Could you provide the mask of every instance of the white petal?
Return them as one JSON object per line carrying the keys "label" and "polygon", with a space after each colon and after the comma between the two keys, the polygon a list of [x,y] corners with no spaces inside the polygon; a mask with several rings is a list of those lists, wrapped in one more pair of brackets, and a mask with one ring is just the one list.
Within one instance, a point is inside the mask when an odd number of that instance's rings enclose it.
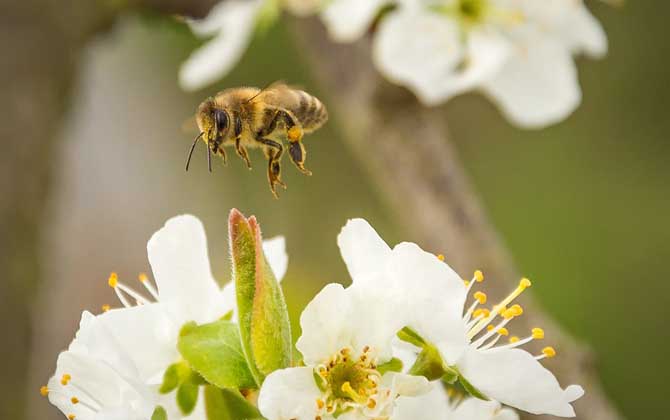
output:
{"label": "white petal", "polygon": [[494,401],[485,401],[474,398],[467,398],[454,409],[453,416],[454,419],[481,420],[493,420],[498,414],[501,407],[499,403]]}
{"label": "white petal", "polygon": [[374,39],[373,48],[373,60],[379,71],[392,82],[409,87],[425,103],[433,103],[443,98],[435,96],[434,85],[453,74],[464,57],[465,51],[461,41],[461,33],[457,23],[447,17],[421,10],[401,9],[390,13],[381,22]]}
{"label": "white petal", "polygon": [[608,45],[607,37],[603,28],[599,22],[582,2],[576,2],[570,15],[569,19],[566,19],[566,24],[563,28],[563,33],[573,47],[575,52],[583,52],[594,58],[601,58],[607,53]]}
{"label": "white petal", "polygon": [[219,288],[211,273],[205,232],[201,222],[196,217],[189,215],[182,215],[168,220],[164,226],[152,236],[147,245],[148,255],[157,285],[160,302],[168,306],[178,322],[182,323],[193,320],[199,323],[211,321],[215,308]]}
{"label": "white petal", "polygon": [[383,285],[384,299],[397,307],[398,316],[403,316],[400,306],[403,302],[407,305],[406,312],[406,324],[412,327],[424,338],[438,345],[448,363],[452,364],[457,360],[468,345],[462,320],[463,308],[466,296],[466,289],[462,280],[449,266],[430,253],[424,251],[414,243],[401,243],[394,248],[387,278]]}
{"label": "white petal", "polygon": [[258,399],[258,407],[262,415],[269,420],[285,420],[289,419],[302,420],[314,420],[317,415],[317,398],[321,398],[321,393],[315,383],[312,368],[306,367],[297,367],[274,371],[264,380]]}
{"label": "white petal", "polygon": [[284,236],[277,236],[263,241],[263,251],[268,262],[274,274],[278,281],[282,280],[286,272],[288,263],[288,256],[286,250],[286,242]]}
{"label": "white petal", "polygon": [[507,405],[535,414],[547,414],[564,417],[574,417],[575,413],[570,403],[583,395],[583,389],[575,385],[562,389],[554,375],[548,370],[529,353],[519,349],[513,349],[478,351],[471,348],[465,354],[463,359],[458,362],[458,367],[465,378],[486,395]]}
{"label": "white petal", "polygon": [[219,3],[205,20],[198,22],[191,22],[190,25],[196,34],[203,35],[216,33],[215,37],[193,53],[181,66],[179,74],[179,82],[183,89],[191,91],[201,88],[218,80],[228,73],[240,59],[251,39],[255,25],[255,20],[259,9],[264,3],[260,0],[227,0]]}
{"label": "white petal", "polygon": [[390,0],[332,0],[321,14],[322,19],[327,27],[332,38],[337,41],[342,42],[351,42],[363,36],[373,21],[380,9],[385,5],[391,2]]}
{"label": "white petal", "polygon": [[494,416],[492,420],[519,420],[519,416],[517,412],[511,409],[507,408],[503,408]]}
{"label": "white petal", "polygon": [[390,255],[391,251],[389,247],[368,222],[363,219],[351,219],[346,224],[338,236],[337,241],[343,259],[354,283],[367,281],[365,279],[375,278],[386,264]]}
{"label": "white petal", "polygon": [[348,346],[351,341],[351,333],[345,333],[349,328],[348,324],[354,321],[354,303],[341,284],[327,284],[304,309],[300,318],[302,333],[296,344],[296,348],[301,352],[306,365],[315,365],[324,361],[344,347]]}
{"label": "white petal", "polygon": [[[94,405],[104,412],[133,413],[125,418],[129,419],[148,418],[152,413],[155,401],[149,390],[136,382],[131,382],[126,378],[121,377],[114,369],[107,364],[90,356],[66,351],[59,355],[55,374],[50,380],[47,386],[50,390],[49,401],[56,406],[66,415],[74,414],[77,419],[88,420],[99,420],[82,404],[72,404],[70,398],[75,397],[84,402]],[[72,380],[64,387],[60,381],[64,374],[70,375]]]}
{"label": "white petal", "polygon": [[[156,303],[128,308],[110,310],[97,317],[101,327],[115,338],[121,353],[128,355],[138,369],[139,375],[146,383],[154,384],[161,383],[163,374],[168,365],[179,359],[179,354],[176,347],[178,335],[181,324],[175,323],[163,310],[160,303]],[[96,351],[99,357],[104,350]]]}
{"label": "white petal", "polygon": [[425,419],[448,420],[472,420],[467,418],[457,419],[450,417],[452,410],[448,402],[447,395],[441,384],[435,382],[431,391],[426,394],[414,397],[399,397],[396,401],[396,407],[390,420],[414,420]]}
{"label": "white petal", "polygon": [[499,73],[483,85],[484,89],[501,108],[504,114],[514,123],[524,128],[540,128],[560,121],[567,117],[580,103],[581,95],[576,68],[569,49],[558,40],[538,35],[528,40],[528,44],[516,50]]}
{"label": "white petal", "polygon": [[387,372],[382,378],[382,384],[392,390],[393,394],[401,396],[413,397],[428,393],[432,388],[431,384],[424,376],[417,376],[394,372]]}

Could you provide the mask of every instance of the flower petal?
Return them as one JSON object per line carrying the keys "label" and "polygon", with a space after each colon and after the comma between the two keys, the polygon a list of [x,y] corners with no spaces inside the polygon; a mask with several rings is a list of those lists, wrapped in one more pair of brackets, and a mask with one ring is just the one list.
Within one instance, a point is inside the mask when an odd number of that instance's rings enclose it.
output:
{"label": "flower petal", "polygon": [[258,407],[262,415],[269,420],[284,420],[288,419],[303,420],[314,420],[317,416],[317,407],[316,400],[321,397],[321,393],[315,383],[312,367],[297,367],[278,370],[268,375],[262,386],[258,399]]}
{"label": "flower petal", "polygon": [[581,100],[581,93],[578,81],[576,68],[569,49],[560,41],[544,36],[529,37],[527,44],[515,51],[498,74],[483,85],[484,89],[501,108],[504,114],[514,123],[524,128],[540,128],[563,120],[577,107]]}
{"label": "flower petal", "polygon": [[607,53],[608,47],[608,41],[604,30],[600,22],[596,19],[582,2],[575,2],[570,14],[563,28],[563,33],[566,38],[576,53],[582,52],[594,58],[601,58]]}
{"label": "flower petal", "polygon": [[351,42],[363,36],[373,21],[380,9],[385,5],[391,2],[390,0],[333,0],[328,5],[325,10],[321,13],[321,17],[329,31],[330,34],[333,39],[340,42]]}
{"label": "flower petal", "polygon": [[[493,401],[485,401],[474,398],[467,398],[454,409],[453,414],[453,419],[484,420],[492,420],[498,418],[501,420],[505,418],[504,416],[500,418],[501,407],[500,403]],[[505,415],[514,414],[518,420],[518,416],[513,410],[506,410]]]}
{"label": "flower petal", "polygon": [[[444,389],[440,383],[434,383],[431,391],[423,395],[413,397],[401,396],[396,401],[396,407],[390,420],[406,420],[429,419],[450,420],[448,419],[461,420],[450,417],[452,410],[448,402],[448,398]],[[463,418],[463,420],[473,420],[468,418]]]}
{"label": "flower petal", "polygon": [[413,8],[402,9],[389,13],[380,24],[373,42],[373,60],[379,71],[392,82],[407,86],[425,103],[432,104],[443,98],[434,93],[435,85],[454,73],[464,57],[465,52],[461,40],[461,33],[457,23],[448,17]]}
{"label": "flower petal", "polygon": [[455,362],[468,345],[462,317],[466,294],[466,289],[460,276],[434,255],[424,251],[414,243],[401,243],[393,249],[392,258],[383,287],[384,300],[393,303],[394,308],[399,308],[403,303],[407,305],[405,322],[416,330],[420,335],[438,346],[447,362],[451,364]]}
{"label": "flower petal", "polygon": [[497,349],[486,351],[479,351],[469,348],[462,360],[458,362],[458,367],[463,376],[484,394],[507,405],[535,414],[547,414],[564,417],[574,417],[575,413],[570,403],[583,395],[583,389],[575,384],[562,389],[554,375],[526,351],[518,349]]}
{"label": "flower petal", "polygon": [[152,236],[147,245],[148,255],[158,289],[160,303],[167,305],[179,324],[189,321],[203,322],[212,321],[219,288],[211,273],[205,232],[201,222],[196,217],[189,215],[184,215],[169,219],[164,226]]}
{"label": "flower petal", "polygon": [[387,372],[382,378],[382,384],[391,389],[393,394],[401,396],[413,397],[427,393],[432,389],[431,383],[424,377],[395,372]]}
{"label": "flower petal", "polygon": [[281,282],[286,272],[288,263],[288,256],[286,252],[286,242],[284,236],[276,236],[276,237],[264,240],[262,245],[265,256],[277,280]]}
{"label": "flower petal", "polygon": [[366,281],[366,279],[376,278],[377,274],[386,264],[391,252],[389,247],[368,222],[363,219],[351,219],[346,224],[338,236],[337,241],[343,259],[354,283]]}
{"label": "flower petal", "polygon": [[189,23],[194,32],[200,36],[216,34],[214,38],[197,50],[182,64],[179,74],[179,81],[182,88],[189,91],[194,91],[218,80],[228,73],[239,60],[251,39],[255,25],[255,20],[258,12],[263,3],[263,0],[228,0],[216,5],[208,17],[201,21],[193,21]]}
{"label": "flower petal", "polygon": [[[98,316],[97,320],[104,331],[113,336],[122,354],[126,354],[131,359],[138,370],[139,376],[145,382],[151,384],[161,384],[163,374],[168,365],[179,359],[179,354],[176,347],[179,330],[182,324],[174,322],[164,311],[159,302],[130,308],[113,309]],[[98,343],[98,347],[90,353],[102,356],[105,349],[100,349],[104,343]],[[113,355],[101,358],[108,361]],[[107,354],[112,349],[106,349]]]}

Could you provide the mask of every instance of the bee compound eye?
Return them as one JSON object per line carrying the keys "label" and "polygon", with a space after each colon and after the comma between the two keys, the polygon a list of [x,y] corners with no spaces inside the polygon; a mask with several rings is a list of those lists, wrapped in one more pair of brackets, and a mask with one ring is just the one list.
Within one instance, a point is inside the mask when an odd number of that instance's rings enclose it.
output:
{"label": "bee compound eye", "polygon": [[229,120],[228,116],[226,112],[221,110],[216,110],[214,113],[215,122],[218,129],[219,130],[224,130],[228,127],[229,121]]}

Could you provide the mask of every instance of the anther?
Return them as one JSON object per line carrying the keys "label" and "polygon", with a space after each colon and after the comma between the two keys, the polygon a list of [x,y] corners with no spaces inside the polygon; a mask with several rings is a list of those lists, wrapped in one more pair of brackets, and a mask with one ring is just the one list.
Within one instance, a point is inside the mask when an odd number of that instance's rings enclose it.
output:
{"label": "anther", "polygon": [[76,397],[72,397],[71,399],[71,403],[75,405],[79,403],[79,399]]}
{"label": "anther", "polygon": [[539,328],[533,328],[532,331],[532,337],[537,340],[544,339],[544,333],[543,329]]}
{"label": "anther", "polygon": [[517,336],[512,336],[511,338],[510,336],[509,342],[512,343],[517,343],[519,341],[519,337]]}
{"label": "anther", "polygon": [[146,273],[141,273],[138,276],[138,280],[142,283],[146,283],[144,282],[148,281],[148,277],[147,277]]}
{"label": "anther", "polygon": [[552,347],[545,347],[542,351],[543,355],[548,358],[551,358],[556,356],[556,352],[554,348]]}
{"label": "anther", "polygon": [[509,331],[505,328],[503,327],[498,329],[497,333],[502,336],[506,336],[509,335]]}
{"label": "anther", "polygon": [[480,291],[479,291],[474,294],[474,298],[480,303],[478,304],[485,304],[487,300],[487,295],[484,293]]}
{"label": "anther", "polygon": [[480,309],[475,310],[473,314],[474,317],[477,318],[481,315],[482,316],[485,318],[489,316],[490,315],[490,311],[488,309],[484,308],[480,308]]}
{"label": "anther", "polygon": [[63,374],[65,375],[62,375],[61,381],[60,381],[63,386],[67,386],[71,379],[71,375],[67,374]]}
{"label": "anther", "polygon": [[112,272],[109,277],[108,280],[108,285],[112,288],[116,288],[118,284],[118,276],[116,272]]}
{"label": "anther", "polygon": [[102,311],[104,312],[108,312],[111,308],[112,307],[108,304],[103,304],[101,307]]}
{"label": "anther", "polygon": [[437,255],[438,260],[442,261],[443,263],[445,260],[445,256],[442,254],[438,254],[440,255]]}
{"label": "anther", "polygon": [[40,388],[40,392],[41,396],[45,397],[48,396],[49,392],[49,388],[47,386],[43,386]]}
{"label": "anther", "polygon": [[325,402],[323,400],[319,399],[316,400],[317,408],[320,410],[324,408],[325,406]]}
{"label": "anther", "polygon": [[484,280],[484,276],[481,270],[476,270],[474,273],[474,278],[477,282],[481,282]]}
{"label": "anther", "polygon": [[67,416],[68,420],[75,420],[76,416],[74,414],[70,414]]}
{"label": "anther", "polygon": [[522,278],[520,281],[519,286],[520,288],[525,289],[531,286],[532,284],[530,280],[526,278]]}
{"label": "anther", "polygon": [[369,399],[367,406],[370,409],[374,409],[376,406],[376,401],[373,399]]}

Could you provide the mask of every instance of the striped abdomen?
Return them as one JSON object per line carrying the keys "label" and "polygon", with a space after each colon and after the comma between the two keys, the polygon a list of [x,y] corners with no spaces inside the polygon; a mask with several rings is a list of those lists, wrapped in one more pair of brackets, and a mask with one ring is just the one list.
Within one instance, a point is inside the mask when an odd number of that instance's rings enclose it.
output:
{"label": "striped abdomen", "polygon": [[328,113],[325,107],[321,101],[315,97],[301,90],[293,90],[293,94],[296,100],[288,108],[294,115],[302,125],[303,130],[307,133],[314,131],[321,127],[328,120]]}

